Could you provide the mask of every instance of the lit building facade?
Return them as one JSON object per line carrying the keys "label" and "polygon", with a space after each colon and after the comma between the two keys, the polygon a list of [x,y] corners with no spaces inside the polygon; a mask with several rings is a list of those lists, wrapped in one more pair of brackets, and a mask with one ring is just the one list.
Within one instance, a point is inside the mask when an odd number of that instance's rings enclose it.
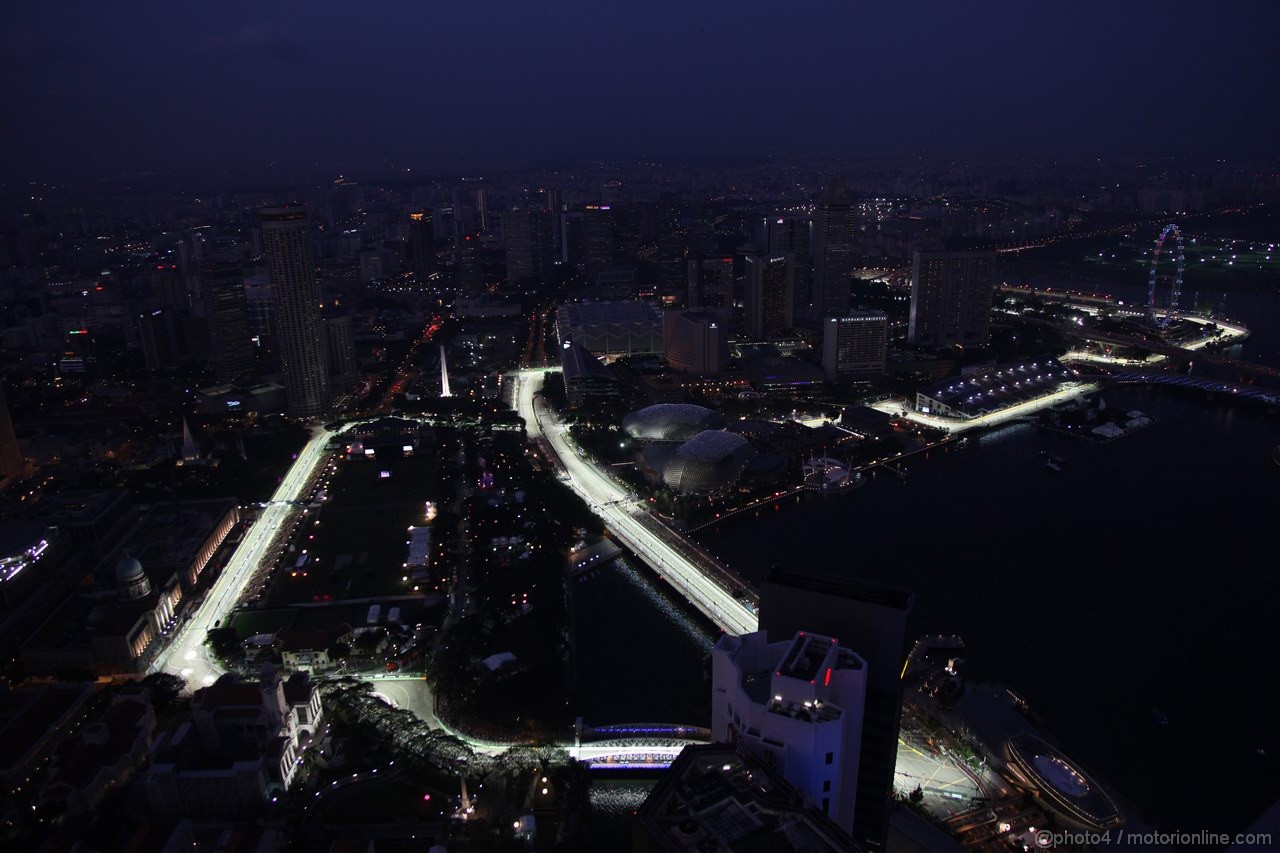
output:
{"label": "lit building facade", "polygon": [[793,326],[794,263],[790,254],[766,256],[749,256],[745,258],[746,282],[745,304],[747,334],[757,341],[775,337]]}
{"label": "lit building facade", "polygon": [[723,635],[712,651],[712,730],[715,741],[738,743],[756,754],[808,797],[812,804],[847,831],[853,826],[858,782],[859,752],[867,679],[866,665],[862,658],[830,637],[799,631],[791,639],[772,643],[764,631],[739,636]]}
{"label": "lit building facade", "polygon": [[911,301],[908,331],[908,339],[911,344],[933,347],[984,347],[989,344],[992,303],[995,285],[995,253],[991,251],[967,252],[934,252],[916,251],[913,256]]}
{"label": "lit building facade", "polygon": [[674,370],[705,375],[718,373],[728,366],[729,357],[728,334],[728,310],[695,310],[675,310],[666,312],[664,316],[664,355],[668,363]]}
{"label": "lit building facade", "polygon": [[262,235],[272,294],[277,350],[285,376],[286,397],[289,414],[300,419],[320,416],[328,405],[329,387],[320,315],[320,298],[310,237],[309,218],[305,207],[298,205],[264,207],[261,211]]}
{"label": "lit building facade", "polygon": [[888,327],[886,314],[878,311],[861,311],[823,319],[823,367],[828,382],[859,381],[882,376],[886,372]]}

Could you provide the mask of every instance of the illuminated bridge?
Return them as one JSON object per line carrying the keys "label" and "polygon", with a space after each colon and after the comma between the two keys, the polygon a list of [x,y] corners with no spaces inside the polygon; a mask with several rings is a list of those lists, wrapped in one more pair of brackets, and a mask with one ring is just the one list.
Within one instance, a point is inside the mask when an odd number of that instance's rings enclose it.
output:
{"label": "illuminated bridge", "polygon": [[1147,383],[1194,389],[1209,392],[1227,394],[1240,398],[1259,402],[1272,406],[1280,406],[1280,389],[1264,388],[1237,384],[1213,379],[1163,371],[1128,371],[1113,374],[1111,378],[1118,383],[1132,384]]}
{"label": "illuminated bridge", "polygon": [[610,770],[645,770],[667,768],[686,745],[711,742],[711,730],[703,727],[655,723],[633,723],[601,726],[583,726],[573,745],[566,748],[571,756],[591,769]]}

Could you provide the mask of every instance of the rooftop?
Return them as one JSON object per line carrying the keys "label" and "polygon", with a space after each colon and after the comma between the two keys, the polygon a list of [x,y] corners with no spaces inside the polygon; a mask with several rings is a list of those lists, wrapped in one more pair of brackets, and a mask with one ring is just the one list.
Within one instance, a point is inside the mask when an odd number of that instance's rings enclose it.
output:
{"label": "rooftop", "polygon": [[639,831],[646,834],[654,850],[678,852],[687,851],[730,851],[734,853],[769,853],[843,851],[859,851],[852,840],[828,817],[805,805],[802,795],[774,771],[755,758],[731,745],[710,744],[686,747],[651,792],[637,813]]}

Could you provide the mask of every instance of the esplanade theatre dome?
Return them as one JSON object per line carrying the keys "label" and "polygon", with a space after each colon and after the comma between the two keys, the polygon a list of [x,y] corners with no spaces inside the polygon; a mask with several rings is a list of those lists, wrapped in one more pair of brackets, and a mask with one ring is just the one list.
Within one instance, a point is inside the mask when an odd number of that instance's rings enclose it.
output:
{"label": "esplanade theatre dome", "polygon": [[757,451],[743,436],[721,430],[703,432],[681,445],[667,460],[662,473],[663,482],[669,487],[683,494],[709,494],[729,488],[737,482],[747,464],[756,457]]}
{"label": "esplanade theatre dome", "polygon": [[622,427],[626,434],[636,440],[658,442],[683,442],[706,430],[722,428],[726,422],[720,414],[710,409],[692,404],[664,403],[654,405],[632,412],[623,418]]}

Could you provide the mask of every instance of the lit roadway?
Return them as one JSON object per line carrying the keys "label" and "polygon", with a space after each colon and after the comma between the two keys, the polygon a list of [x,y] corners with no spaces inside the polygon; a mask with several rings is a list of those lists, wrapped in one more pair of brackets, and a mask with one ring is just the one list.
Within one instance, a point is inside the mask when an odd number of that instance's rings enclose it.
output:
{"label": "lit roadway", "polygon": [[204,642],[207,632],[229,616],[240,599],[249,580],[256,574],[264,561],[271,558],[271,546],[279,533],[289,525],[298,510],[293,502],[302,499],[314,472],[325,459],[325,448],[332,434],[321,427],[314,427],[312,436],[257,519],[249,528],[197,611],[181,627],[178,634],[150,666],[151,672],[164,671],[183,677],[191,688],[211,684],[224,670],[209,654]]}
{"label": "lit roadway", "polygon": [[901,416],[904,410],[906,419],[926,426],[943,429],[955,434],[974,429],[992,427],[1034,414],[1051,406],[1083,396],[1098,390],[1098,385],[1085,382],[1068,382],[1055,392],[994,412],[968,419],[935,416],[918,412],[907,402],[899,398],[873,403],[872,408],[896,416]]}
{"label": "lit roadway", "polygon": [[525,421],[529,436],[544,436],[559,457],[570,478],[570,484],[606,523],[615,536],[701,611],[726,632],[736,635],[758,631],[758,616],[682,551],[678,536],[673,533],[665,535],[648,527],[642,520],[648,511],[636,508],[636,501],[626,490],[581,457],[566,437],[564,429],[545,408],[540,412],[535,409],[535,396],[542,386],[544,370],[538,369],[508,374],[514,384],[512,393],[517,412]]}

